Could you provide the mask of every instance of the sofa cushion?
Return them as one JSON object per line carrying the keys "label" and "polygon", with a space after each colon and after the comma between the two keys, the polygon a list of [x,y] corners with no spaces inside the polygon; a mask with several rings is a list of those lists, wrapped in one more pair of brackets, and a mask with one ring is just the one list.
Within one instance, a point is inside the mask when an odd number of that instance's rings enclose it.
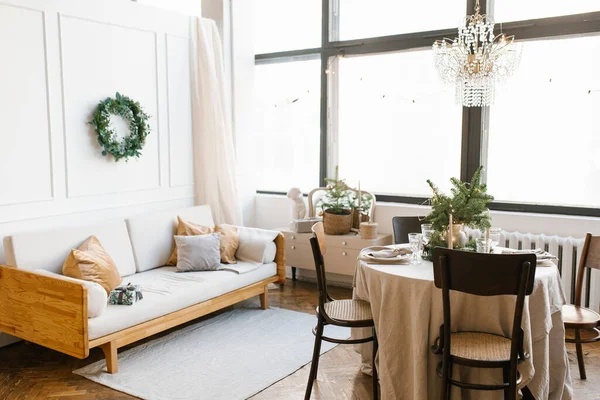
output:
{"label": "sofa cushion", "polygon": [[177,249],[177,272],[203,271],[217,271],[221,265],[220,262],[220,241],[219,234],[213,233],[214,234],[186,236],[175,236],[175,240]]}
{"label": "sofa cushion", "polygon": [[136,272],[132,248],[125,222],[121,220],[102,224],[61,228],[61,229],[20,233],[4,238],[4,244],[6,260],[8,265],[28,270],[44,269],[56,273],[61,273],[63,264],[72,249],[76,249],[92,235],[97,237],[106,251],[114,261],[121,276],[129,276]]}
{"label": "sofa cushion", "polygon": [[126,220],[133,249],[137,271],[140,272],[146,271],[166,265],[168,261],[174,245],[174,241],[173,237],[176,232],[178,214],[182,218],[195,224],[209,226],[214,226],[211,210],[209,206],[197,206],[174,211],[145,214],[133,217]]}
{"label": "sofa cushion", "polygon": [[[205,226],[197,225],[187,221],[182,220],[178,215],[177,220],[177,236],[187,236],[204,235],[214,233],[215,229],[211,226]],[[177,265],[178,255],[177,246],[175,245],[173,249],[169,259],[166,265]]]}
{"label": "sofa cushion", "polygon": [[62,271],[63,275],[77,279],[99,283],[108,294],[121,283],[122,278],[113,260],[110,256],[104,249],[98,239],[94,236],[90,236],[78,249],[72,249],[63,265]]}
{"label": "sofa cushion", "polygon": [[270,245],[269,254],[267,254],[267,246],[274,241],[280,233],[278,231],[266,230],[257,228],[239,227],[239,246],[236,253],[237,259],[250,262],[263,263],[266,259],[271,257],[272,249]]}
{"label": "sofa cushion", "polygon": [[240,274],[228,271],[208,271],[177,273],[175,267],[161,267],[130,276],[124,283],[130,283],[141,286],[144,298],[132,306],[108,305],[104,313],[99,317],[90,319],[88,323],[88,335],[90,340],[98,338],[145,322],[227,293],[276,275],[277,267],[275,263],[262,265],[258,268],[246,273]]}

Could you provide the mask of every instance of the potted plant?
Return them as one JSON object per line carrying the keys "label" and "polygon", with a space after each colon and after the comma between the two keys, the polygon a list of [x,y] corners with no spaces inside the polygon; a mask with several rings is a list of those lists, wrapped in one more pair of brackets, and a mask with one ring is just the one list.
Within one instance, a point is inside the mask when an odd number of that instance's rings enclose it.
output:
{"label": "potted plant", "polygon": [[460,247],[459,242],[464,226],[482,230],[491,227],[487,205],[493,200],[493,196],[487,194],[487,185],[481,182],[481,165],[474,174],[470,182],[463,182],[456,178],[451,178],[451,197],[443,193],[429,179],[427,182],[434,193],[430,201],[432,209],[427,219],[432,225],[434,232],[429,242],[428,248],[432,249],[438,246],[446,246],[446,233],[448,229],[450,213],[453,218],[452,234],[454,247]]}
{"label": "potted plant", "polygon": [[321,200],[321,206],[323,217],[324,230],[326,234],[335,235],[340,235],[349,233],[352,227],[352,213],[350,199],[350,190],[344,180],[339,178],[338,167],[336,167],[335,178],[327,178],[326,181],[328,190]]}

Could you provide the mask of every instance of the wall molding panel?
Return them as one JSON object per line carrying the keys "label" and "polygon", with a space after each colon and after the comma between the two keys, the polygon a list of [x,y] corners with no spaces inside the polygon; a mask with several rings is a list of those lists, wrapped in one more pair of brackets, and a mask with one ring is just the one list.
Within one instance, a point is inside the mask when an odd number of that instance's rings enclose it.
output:
{"label": "wall molding panel", "polygon": [[[51,149],[52,145],[49,100],[49,88],[47,64],[47,34],[44,11],[0,3],[0,36],[8,39],[0,41],[0,52],[6,60],[12,61],[0,64],[0,75],[11,78],[4,80],[3,88],[0,92],[0,106],[3,111],[3,116],[0,120],[0,130],[4,131],[0,138],[0,147],[3,151],[0,172],[0,181],[3,187],[0,191],[0,206],[22,203],[46,202],[54,199],[53,168]],[[31,157],[39,163],[39,168],[31,168]],[[15,19],[20,20],[20,24],[14,24]],[[17,175],[13,171],[20,171]],[[27,154],[27,158],[22,155]]]}
{"label": "wall molding panel", "polygon": [[[4,149],[0,162],[0,237],[27,230],[88,223],[157,210],[180,208],[194,204],[191,116],[190,59],[190,17],[145,5],[121,0],[105,0],[98,2],[75,0],[0,0],[0,55],[15,62],[0,64],[0,74],[10,77],[5,90],[0,91],[0,108],[8,112],[0,120],[0,148]],[[150,116],[151,132],[139,158],[116,162],[111,156],[103,157],[94,132],[88,122],[98,102],[107,97],[113,97],[117,91],[139,101]],[[112,122],[121,136],[127,134],[127,123],[116,117]],[[0,240],[0,263],[4,262],[4,252]]]}

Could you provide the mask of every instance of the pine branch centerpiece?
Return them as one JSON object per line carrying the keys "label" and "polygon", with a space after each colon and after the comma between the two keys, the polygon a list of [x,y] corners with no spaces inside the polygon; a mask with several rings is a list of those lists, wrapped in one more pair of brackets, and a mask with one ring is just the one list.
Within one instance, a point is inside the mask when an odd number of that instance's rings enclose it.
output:
{"label": "pine branch centerpiece", "polygon": [[[488,204],[495,198],[487,193],[487,185],[481,182],[482,167],[480,166],[475,172],[470,182],[463,182],[457,178],[450,178],[452,186],[450,196],[441,192],[437,186],[430,180],[426,180],[433,193],[430,202],[432,209],[426,219],[432,224],[433,233],[428,244],[425,249],[426,257],[431,258],[433,248],[440,246],[446,247],[445,240],[451,214],[453,218],[453,232],[461,232],[464,226],[476,229],[484,230],[491,227],[488,209]],[[465,242],[460,245],[458,235],[453,234],[454,239],[453,244],[454,248],[463,248],[466,243],[466,236],[464,236]]]}

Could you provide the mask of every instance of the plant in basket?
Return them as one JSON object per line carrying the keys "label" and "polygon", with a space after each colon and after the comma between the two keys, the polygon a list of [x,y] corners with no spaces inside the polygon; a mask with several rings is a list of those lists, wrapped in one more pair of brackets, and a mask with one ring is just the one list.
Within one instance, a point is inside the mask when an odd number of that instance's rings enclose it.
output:
{"label": "plant in basket", "polygon": [[494,198],[487,193],[487,186],[481,180],[482,167],[480,166],[474,174],[470,182],[463,182],[457,178],[451,178],[451,196],[442,193],[437,186],[427,179],[427,182],[432,190],[433,195],[429,201],[432,209],[426,219],[431,223],[434,231],[425,250],[426,258],[431,258],[433,248],[440,246],[446,247],[446,234],[448,230],[450,214],[453,218],[452,234],[454,248],[465,248],[467,238],[463,231],[465,226],[482,230],[491,227],[487,206]]}
{"label": "plant in basket", "polygon": [[328,190],[321,200],[319,205],[322,209],[324,229],[326,234],[337,235],[345,234],[349,233],[352,227],[352,207],[350,199],[350,190],[344,180],[339,178],[339,174],[338,167],[336,167],[335,178],[326,178],[326,180]]}

